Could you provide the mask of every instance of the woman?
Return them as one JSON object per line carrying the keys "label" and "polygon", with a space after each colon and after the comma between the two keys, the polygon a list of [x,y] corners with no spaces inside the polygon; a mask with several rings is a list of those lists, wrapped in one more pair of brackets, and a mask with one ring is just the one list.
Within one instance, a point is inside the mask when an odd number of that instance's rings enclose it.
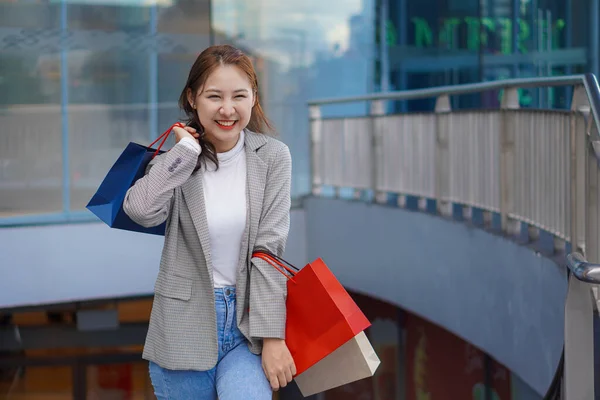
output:
{"label": "woman", "polygon": [[291,162],[289,150],[283,143],[260,133],[270,127],[259,103],[257,77],[249,58],[236,48],[224,45],[210,47],[201,53],[192,67],[179,101],[188,118],[187,127],[173,127],[177,143],[171,150],[155,158],[149,165],[145,175],[128,191],[123,206],[126,213],[136,222],[146,227],[155,226],[167,221],[165,239],[143,358],[149,361],[151,379],[157,399],[271,399],[273,390],[286,386],[296,372],[294,362],[284,341],[286,285],[285,278],[263,260],[251,257],[253,249],[267,249],[274,254],[283,255],[289,229]]}

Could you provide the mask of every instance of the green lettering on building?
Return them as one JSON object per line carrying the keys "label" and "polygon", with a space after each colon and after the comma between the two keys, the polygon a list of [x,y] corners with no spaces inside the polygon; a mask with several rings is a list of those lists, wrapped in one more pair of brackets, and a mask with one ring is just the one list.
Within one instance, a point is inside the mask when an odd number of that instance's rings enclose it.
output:
{"label": "green lettering on building", "polygon": [[[480,37],[480,25],[479,18],[471,17],[465,17],[464,20],[467,26],[467,49],[471,50],[475,49],[479,49]],[[456,47],[451,50],[457,49]]]}
{"label": "green lettering on building", "polygon": [[394,25],[392,21],[388,20],[386,24],[386,42],[388,46],[393,46],[397,45],[397,33]]}
{"label": "green lettering on building", "polygon": [[433,43],[433,34],[431,29],[427,21],[421,18],[413,18],[412,21],[415,26],[415,45],[418,47],[432,47]]}
{"label": "green lettering on building", "polygon": [[498,18],[497,20],[500,31],[500,52],[503,54],[507,54],[511,53],[512,45],[512,19],[508,18]]}
{"label": "green lettering on building", "polygon": [[457,46],[456,39],[457,28],[461,22],[459,18],[451,18],[444,20],[440,32],[440,47],[453,48]]}
{"label": "green lettering on building", "polygon": [[520,19],[518,20],[519,26],[519,31],[517,41],[517,46],[519,52],[524,54],[528,52],[526,42],[531,36],[529,25],[526,21]]}
{"label": "green lettering on building", "polygon": [[[442,20],[437,30],[437,38],[434,42],[434,32],[425,18],[415,17],[410,20],[414,26],[414,45],[419,48],[428,48],[437,47],[452,50],[457,50],[461,48],[477,52],[482,47],[487,47],[490,43],[490,38],[494,36],[499,39],[499,51],[503,54],[512,54],[513,32],[513,21],[509,18],[480,18],[476,17],[450,18]],[[528,42],[532,40],[530,24],[526,20],[518,19],[518,35],[516,39],[517,51],[521,53],[528,53]],[[563,19],[558,19],[551,24],[550,30],[551,38],[550,43],[551,49],[559,48],[560,44],[560,37],[567,24]],[[548,35],[548,21],[539,21],[539,28],[542,33],[541,41],[544,45],[543,50],[547,49]],[[466,26],[466,43],[461,45],[457,40],[458,29],[462,25]],[[393,42],[395,38],[395,28],[388,26],[388,42]],[[534,45],[537,46],[537,40]]]}

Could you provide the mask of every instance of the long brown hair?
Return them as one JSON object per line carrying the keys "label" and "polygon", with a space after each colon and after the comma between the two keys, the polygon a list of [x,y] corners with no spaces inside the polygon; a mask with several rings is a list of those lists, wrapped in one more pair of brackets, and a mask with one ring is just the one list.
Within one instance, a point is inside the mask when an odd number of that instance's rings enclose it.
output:
{"label": "long brown hair", "polygon": [[[253,91],[255,102],[251,112],[250,120],[246,128],[257,133],[274,130],[265,115],[259,102],[258,83],[256,72],[249,57],[240,50],[230,45],[216,45],[207,48],[198,56],[189,73],[187,81],[179,99],[179,106],[186,114],[187,124],[202,133],[203,129],[195,109],[188,102],[188,90],[190,90],[194,97],[213,71],[220,66],[227,65],[234,65],[241,69],[247,75]],[[218,160],[214,145],[204,138],[201,133],[199,141],[202,150],[194,171],[198,170],[201,166],[203,158],[210,160],[218,167]]]}

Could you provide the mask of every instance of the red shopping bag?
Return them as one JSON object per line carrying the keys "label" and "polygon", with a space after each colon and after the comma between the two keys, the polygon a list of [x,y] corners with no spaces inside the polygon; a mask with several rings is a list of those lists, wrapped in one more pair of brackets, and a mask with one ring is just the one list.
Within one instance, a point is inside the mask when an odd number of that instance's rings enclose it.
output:
{"label": "red shopping bag", "polygon": [[287,312],[286,327],[286,343],[294,360],[298,375],[308,369],[370,326],[370,322],[352,299],[321,258],[309,263],[301,271],[284,260],[266,251],[257,250],[253,253],[253,257],[258,257],[269,263],[288,278],[286,308]]}

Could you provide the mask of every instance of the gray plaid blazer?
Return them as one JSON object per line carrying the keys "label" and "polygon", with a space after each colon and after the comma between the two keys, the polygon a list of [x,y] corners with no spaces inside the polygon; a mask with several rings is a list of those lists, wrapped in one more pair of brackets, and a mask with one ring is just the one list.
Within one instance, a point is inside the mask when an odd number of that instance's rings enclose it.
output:
{"label": "gray plaid blazer", "polygon": [[[203,168],[192,174],[198,158],[194,152],[183,145],[175,145],[171,150],[157,157],[149,164],[145,176],[138,180],[127,192],[123,206],[125,212],[136,222],[146,227],[155,226],[167,220],[164,245],[158,275],[155,285],[155,295],[143,354],[143,358],[171,370],[209,370],[217,364],[218,352],[215,305],[209,235],[203,196],[202,179]],[[265,248],[278,255],[283,255],[289,229],[291,173],[291,157],[288,147],[277,139],[245,130],[245,148],[247,159],[247,196],[248,218],[241,251],[237,282],[237,322],[240,330],[248,340],[250,350],[257,355],[262,351],[262,338],[284,338],[286,314],[286,278],[263,260],[251,257],[253,248]]]}

